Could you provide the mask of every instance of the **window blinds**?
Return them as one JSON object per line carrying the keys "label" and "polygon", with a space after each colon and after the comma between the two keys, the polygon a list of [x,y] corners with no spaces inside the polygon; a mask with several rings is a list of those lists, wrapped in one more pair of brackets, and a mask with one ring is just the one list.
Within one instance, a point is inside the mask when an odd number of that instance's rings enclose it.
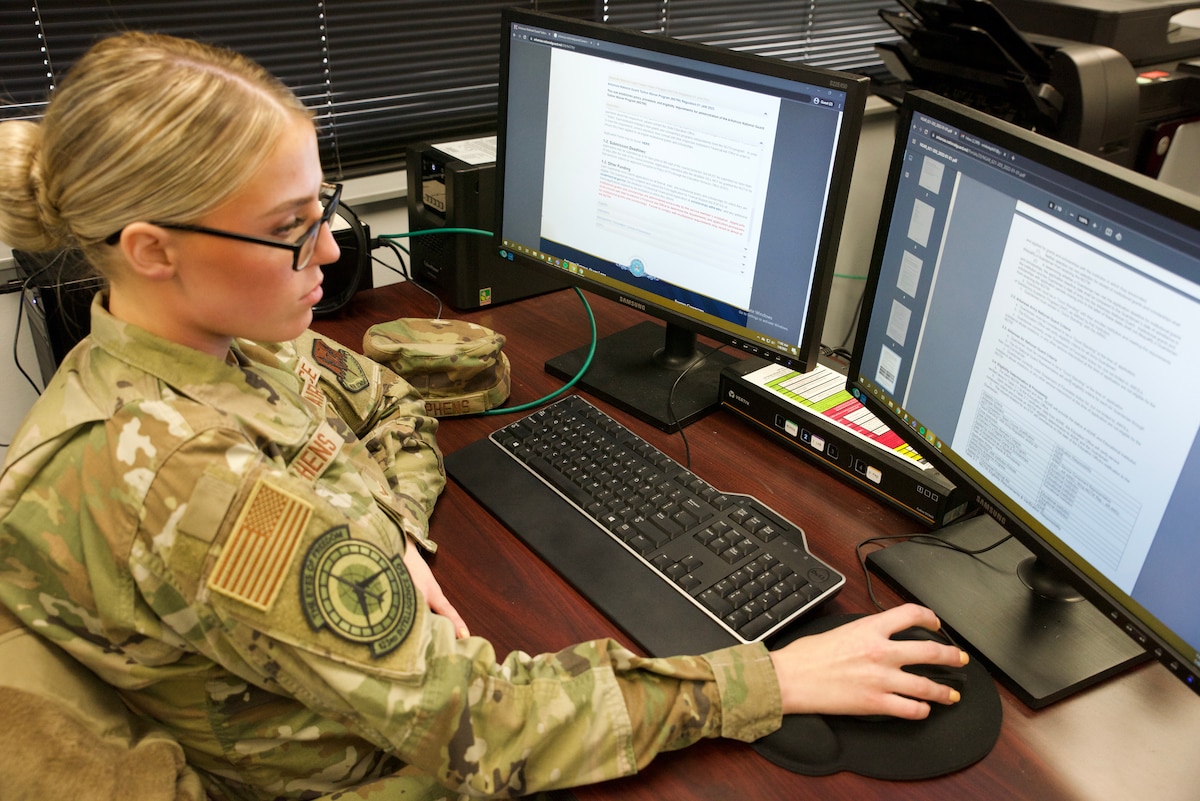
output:
{"label": "window blinds", "polygon": [[495,128],[500,11],[516,5],[784,59],[869,73],[881,69],[873,44],[898,38],[878,19],[877,10],[892,0],[698,0],[419,0],[236,0],[171,0],[91,3],[80,0],[27,0],[2,4],[0,14],[0,118],[38,118],[56,81],[98,37],[125,29],[151,30],[219,44],[246,53],[287,83],[316,114],[321,126],[321,159],[328,174],[338,180],[401,167],[408,144],[485,134]]}

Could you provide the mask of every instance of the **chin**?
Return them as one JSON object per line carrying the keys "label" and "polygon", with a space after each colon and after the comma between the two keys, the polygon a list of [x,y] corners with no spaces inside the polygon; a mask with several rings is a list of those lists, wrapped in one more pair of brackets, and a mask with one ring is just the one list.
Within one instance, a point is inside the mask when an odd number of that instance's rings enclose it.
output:
{"label": "chin", "polygon": [[305,332],[310,326],[313,319],[311,309],[293,321],[272,326],[270,331],[263,331],[268,336],[257,337],[258,341],[269,342],[287,342],[295,339]]}
{"label": "chin", "polygon": [[298,321],[296,325],[291,328],[291,332],[285,339],[290,340],[295,339],[305,332],[311,326],[314,316],[311,309],[304,315],[302,321]]}

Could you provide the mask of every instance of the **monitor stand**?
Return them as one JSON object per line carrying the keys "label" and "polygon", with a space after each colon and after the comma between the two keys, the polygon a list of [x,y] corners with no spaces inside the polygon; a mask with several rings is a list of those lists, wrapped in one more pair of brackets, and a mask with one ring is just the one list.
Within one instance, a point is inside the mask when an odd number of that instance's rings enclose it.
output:
{"label": "monitor stand", "polygon": [[1014,538],[982,554],[969,555],[931,542],[937,539],[972,551],[1000,541],[1008,533],[990,517],[980,516],[953,525],[939,531],[867,554],[867,565],[905,597],[932,608],[952,635],[979,657],[1023,703],[1036,710],[1119,673],[1150,655],[1093,605],[1079,597],[1074,600],[1051,600],[1032,591],[1018,573],[1024,573],[1033,554]]}
{"label": "monitor stand", "polygon": [[[719,378],[723,367],[735,361],[735,357],[698,344],[695,333],[674,325],[663,326],[651,321],[645,321],[598,340],[593,362],[577,385],[595,396],[665,431],[673,432],[699,419],[719,406]],[[585,346],[546,361],[545,371],[563,380],[571,380],[586,361],[590,346]]]}

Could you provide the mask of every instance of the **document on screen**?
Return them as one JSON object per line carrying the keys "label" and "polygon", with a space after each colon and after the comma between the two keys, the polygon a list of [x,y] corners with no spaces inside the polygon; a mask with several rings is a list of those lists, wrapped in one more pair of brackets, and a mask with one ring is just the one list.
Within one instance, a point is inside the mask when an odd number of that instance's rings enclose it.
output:
{"label": "document on screen", "polygon": [[1177,475],[1200,425],[1200,408],[1193,393],[1170,390],[1196,369],[1182,357],[1200,346],[1200,298],[1190,295],[1166,273],[1103,238],[1025,204],[1018,203],[957,431],[967,440],[951,444],[983,469],[986,478],[1033,512],[1073,548],[1130,593],[1174,486],[1161,477]]}
{"label": "document on screen", "polygon": [[745,309],[749,305],[763,213],[759,205],[765,197],[779,115],[779,99],[684,76],[672,76],[571,51],[555,50],[552,54],[542,233],[549,240],[583,243],[589,254]]}

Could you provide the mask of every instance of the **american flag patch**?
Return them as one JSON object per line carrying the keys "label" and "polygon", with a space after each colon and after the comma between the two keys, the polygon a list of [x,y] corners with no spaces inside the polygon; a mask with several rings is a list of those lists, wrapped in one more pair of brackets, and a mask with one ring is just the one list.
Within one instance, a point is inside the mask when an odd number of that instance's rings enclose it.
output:
{"label": "american flag patch", "polygon": [[311,504],[302,499],[271,486],[259,479],[241,512],[208,581],[209,589],[264,611],[268,610],[274,602],[312,512]]}

